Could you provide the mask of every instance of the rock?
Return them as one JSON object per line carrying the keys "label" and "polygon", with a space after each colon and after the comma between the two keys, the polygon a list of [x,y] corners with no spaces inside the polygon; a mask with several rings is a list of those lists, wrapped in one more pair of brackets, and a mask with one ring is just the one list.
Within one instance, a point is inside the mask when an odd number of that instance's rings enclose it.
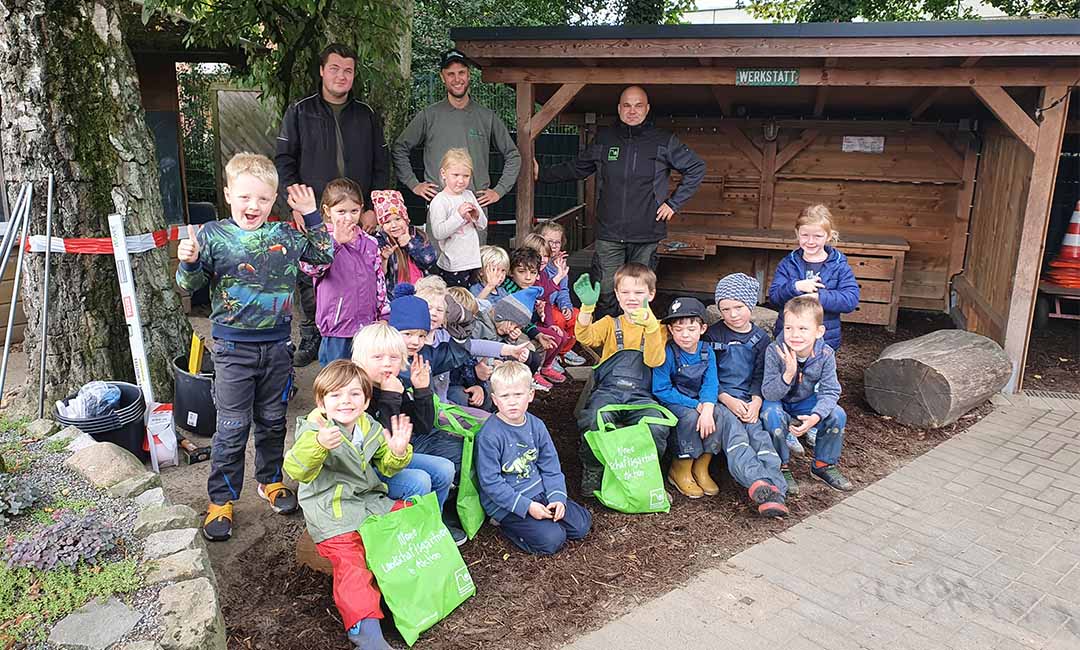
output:
{"label": "rock", "polygon": [[203,577],[216,581],[211,565],[208,553],[205,549],[199,548],[183,551],[149,562],[146,578],[146,583],[151,584],[162,582],[178,582]]}
{"label": "rock", "polygon": [[207,578],[198,578],[163,587],[159,595],[159,600],[165,631],[160,642],[164,650],[226,650],[225,626],[214,587]]}
{"label": "rock", "polygon": [[140,509],[149,507],[170,505],[164,493],[163,488],[159,487],[155,487],[144,492],[135,497],[134,501]]}
{"label": "rock", "polygon": [[98,488],[109,488],[126,480],[143,475],[146,471],[143,465],[133,454],[114,444],[106,442],[99,442],[76,452],[64,461],[65,466],[75,471]]}
{"label": "rock", "polygon": [[56,442],[57,443],[65,440],[69,441],[65,449],[68,453],[73,453],[98,443],[92,437],[73,426],[69,426],[48,437],[45,444]]}
{"label": "rock", "polygon": [[303,534],[298,538],[296,548],[296,560],[298,564],[308,567],[317,572],[332,575],[333,569],[332,565],[329,560],[319,555],[314,542],[309,533],[305,530]]}
{"label": "rock", "polygon": [[161,483],[160,475],[151,471],[144,471],[137,476],[128,479],[114,485],[107,490],[108,494],[115,497],[122,498],[133,498],[153,488],[160,487]]}
{"label": "rock", "polygon": [[60,425],[56,422],[50,419],[41,418],[33,421],[26,425],[25,430],[29,437],[35,440],[43,439],[51,436],[59,431]]}
{"label": "rock", "polygon": [[77,650],[103,650],[115,643],[132,630],[141,618],[141,614],[131,609],[113,596],[103,603],[96,599],[68,615],[53,627],[48,638],[49,643],[66,649]]}
{"label": "rock", "polygon": [[133,531],[137,537],[145,537],[154,533],[174,529],[197,528],[200,523],[200,518],[194,510],[185,505],[174,505],[170,506],[153,506],[140,511],[134,524]]}
{"label": "rock", "polygon": [[[751,317],[751,321],[771,335],[776,321],[778,317],[778,313],[770,308],[761,306],[755,306],[752,311]],[[714,305],[709,305],[706,309],[706,325],[709,326],[721,320],[719,309]]]}
{"label": "rock", "polygon": [[138,641],[123,646],[118,650],[163,650],[159,644],[153,641]]}
{"label": "rock", "polygon": [[970,409],[986,401],[1004,386],[1012,372],[1011,362],[997,343],[983,336],[962,330],[941,330],[887,347],[864,371],[864,388],[867,401],[876,412],[893,417],[900,423],[921,428],[934,428],[951,424]]}
{"label": "rock", "polygon": [[168,530],[152,533],[145,539],[143,552],[146,559],[159,559],[185,550],[201,548],[206,548],[198,528],[186,528],[175,530]]}

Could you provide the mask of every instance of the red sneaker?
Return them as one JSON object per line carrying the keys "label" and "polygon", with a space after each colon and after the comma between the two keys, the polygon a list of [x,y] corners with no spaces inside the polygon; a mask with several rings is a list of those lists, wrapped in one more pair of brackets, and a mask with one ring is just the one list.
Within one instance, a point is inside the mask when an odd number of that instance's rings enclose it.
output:
{"label": "red sneaker", "polygon": [[540,373],[544,378],[553,383],[558,384],[564,383],[566,380],[566,376],[549,366],[541,369]]}
{"label": "red sneaker", "polygon": [[552,387],[552,383],[546,379],[538,371],[533,377],[533,381],[537,386],[540,390],[549,391]]}

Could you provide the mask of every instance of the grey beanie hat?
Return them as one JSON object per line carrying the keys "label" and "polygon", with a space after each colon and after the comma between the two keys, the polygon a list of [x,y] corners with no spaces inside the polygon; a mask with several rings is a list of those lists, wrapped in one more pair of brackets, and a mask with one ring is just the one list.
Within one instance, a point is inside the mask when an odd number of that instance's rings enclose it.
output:
{"label": "grey beanie hat", "polygon": [[760,283],[754,278],[742,273],[734,273],[721,278],[716,285],[714,297],[717,306],[722,299],[736,300],[746,305],[751,311],[757,304],[760,291]]}

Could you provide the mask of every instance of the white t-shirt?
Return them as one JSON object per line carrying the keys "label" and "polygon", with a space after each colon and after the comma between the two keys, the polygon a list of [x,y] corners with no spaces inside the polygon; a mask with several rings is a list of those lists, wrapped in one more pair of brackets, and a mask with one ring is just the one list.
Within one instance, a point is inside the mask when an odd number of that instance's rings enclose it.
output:
{"label": "white t-shirt", "polygon": [[[437,263],[439,267],[447,271],[456,272],[474,269],[481,267],[479,236],[477,230],[487,228],[487,219],[475,196],[469,189],[458,195],[453,195],[444,189],[435,196],[430,204],[428,213],[429,231],[436,240],[440,251]],[[459,207],[467,202],[473,204],[480,213],[475,225],[467,221],[459,212]]]}

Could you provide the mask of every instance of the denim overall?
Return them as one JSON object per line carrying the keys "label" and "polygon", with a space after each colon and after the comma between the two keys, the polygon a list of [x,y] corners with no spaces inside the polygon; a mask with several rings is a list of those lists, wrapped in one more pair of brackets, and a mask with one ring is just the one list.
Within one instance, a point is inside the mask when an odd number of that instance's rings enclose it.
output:
{"label": "denim overall", "polygon": [[[676,454],[678,458],[698,458],[704,453],[717,453],[719,449],[719,437],[714,433],[703,441],[697,430],[698,414],[695,408],[674,404],[663,404],[680,420],[675,428],[674,440],[676,445]],[[677,369],[671,379],[672,386],[682,394],[696,400],[700,400],[700,392],[708,362],[708,351],[704,343],[699,343],[698,351],[701,363],[683,364],[681,350],[670,342],[667,346],[667,354],[672,355]],[[714,418],[719,429],[718,411],[714,411]]]}
{"label": "denim overall", "polygon": [[[613,325],[618,351],[593,369],[593,390],[578,416],[577,421],[581,436],[579,453],[584,475],[595,477],[598,482],[603,470],[584,437],[584,433],[596,427],[597,411],[603,406],[611,404],[656,404],[651,391],[652,370],[644,362],[643,352],[639,349],[625,349],[620,319],[616,318]],[[653,409],[642,409],[625,414],[603,413],[603,421],[621,426],[631,426],[644,416],[665,418],[665,414]],[[669,427],[650,423],[650,429],[657,451],[658,458],[662,459],[666,450]],[[644,346],[644,333],[640,344]]]}
{"label": "denim overall", "polygon": [[[730,473],[737,483],[747,488],[758,480],[764,480],[778,487],[782,494],[786,495],[787,485],[780,470],[781,460],[774,447],[772,438],[763,427],[761,420],[745,424],[721,403],[716,406],[717,418],[717,429]],[[743,344],[712,343],[717,361],[720,390],[747,402],[750,398],[749,392],[725,390],[725,386],[740,386],[754,371],[754,349],[764,334],[758,332]]]}

